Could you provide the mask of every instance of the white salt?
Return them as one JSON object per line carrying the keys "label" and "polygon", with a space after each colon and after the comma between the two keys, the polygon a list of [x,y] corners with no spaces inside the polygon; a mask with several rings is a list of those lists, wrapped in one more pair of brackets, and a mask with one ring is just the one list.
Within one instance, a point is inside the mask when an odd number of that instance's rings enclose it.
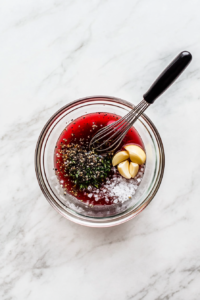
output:
{"label": "white salt", "polygon": [[87,189],[88,191],[92,191],[92,186],[88,186]]}
{"label": "white salt", "polygon": [[144,169],[143,165],[134,179],[126,179],[119,174],[116,168],[113,167],[112,170],[114,174],[110,179],[106,178],[106,183],[99,189],[92,188],[89,187],[91,193],[87,196],[90,197],[94,197],[95,201],[97,201],[104,198],[106,202],[109,202],[109,198],[115,199],[113,201],[114,204],[118,203],[122,203],[132,198],[136,192],[137,188],[141,181],[143,176],[143,172],[140,171]]}

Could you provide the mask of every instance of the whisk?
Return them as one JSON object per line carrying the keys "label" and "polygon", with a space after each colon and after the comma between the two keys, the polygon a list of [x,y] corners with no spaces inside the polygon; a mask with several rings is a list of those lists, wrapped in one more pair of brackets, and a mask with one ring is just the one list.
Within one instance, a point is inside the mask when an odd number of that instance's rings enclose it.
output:
{"label": "whisk", "polygon": [[144,99],[127,114],[123,117],[98,131],[91,140],[89,145],[90,149],[94,149],[98,152],[112,152],[116,150],[120,145],[126,134],[136,121],[149,106],[173,83],[187,66],[192,59],[192,55],[187,51],[183,51],[174,59],[160,75],[152,85],[150,88],[143,96]]}

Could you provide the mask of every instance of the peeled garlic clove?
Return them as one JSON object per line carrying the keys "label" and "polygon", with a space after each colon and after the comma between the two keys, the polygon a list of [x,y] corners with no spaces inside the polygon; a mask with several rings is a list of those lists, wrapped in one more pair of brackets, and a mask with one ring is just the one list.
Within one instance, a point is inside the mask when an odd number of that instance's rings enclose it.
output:
{"label": "peeled garlic clove", "polygon": [[123,161],[128,159],[129,157],[129,155],[127,151],[119,151],[121,152],[116,153],[113,158],[112,161],[113,166],[115,166]]}
{"label": "peeled garlic clove", "polygon": [[139,165],[136,163],[130,162],[129,168],[129,172],[132,178],[134,178],[137,174],[139,170]]}
{"label": "peeled garlic clove", "polygon": [[134,145],[128,145],[124,147],[128,152],[130,156],[130,159],[131,161],[140,165],[145,163],[146,159],[146,155],[144,151],[138,146]]}
{"label": "peeled garlic clove", "polygon": [[129,161],[127,160],[123,162],[121,162],[118,166],[118,170],[119,172],[124,178],[129,179],[131,178],[131,176],[129,172]]}

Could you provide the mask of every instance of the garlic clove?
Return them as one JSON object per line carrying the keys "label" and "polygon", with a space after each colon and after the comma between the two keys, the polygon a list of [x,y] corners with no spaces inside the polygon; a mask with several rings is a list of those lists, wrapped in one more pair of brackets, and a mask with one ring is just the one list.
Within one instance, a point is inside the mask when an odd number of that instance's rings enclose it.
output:
{"label": "garlic clove", "polygon": [[129,167],[129,172],[132,178],[134,178],[137,174],[139,170],[139,165],[136,163],[130,162]]}
{"label": "garlic clove", "polygon": [[131,178],[131,176],[129,172],[129,161],[127,160],[123,162],[121,162],[118,166],[118,170],[119,172],[124,178],[129,179]]}
{"label": "garlic clove", "polygon": [[128,145],[124,147],[128,152],[130,156],[130,159],[131,161],[140,165],[145,163],[146,159],[146,155],[144,151],[138,146],[134,145]]}
{"label": "garlic clove", "polygon": [[116,153],[113,158],[112,161],[113,166],[115,166],[120,163],[128,159],[129,157],[129,155],[127,151],[121,151],[117,153]]}

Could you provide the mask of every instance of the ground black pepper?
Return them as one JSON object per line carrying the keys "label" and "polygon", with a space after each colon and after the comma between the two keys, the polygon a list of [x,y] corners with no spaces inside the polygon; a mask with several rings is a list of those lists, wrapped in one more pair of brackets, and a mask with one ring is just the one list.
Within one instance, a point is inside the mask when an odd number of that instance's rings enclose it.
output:
{"label": "ground black pepper", "polygon": [[98,188],[107,177],[111,169],[112,165],[111,159],[112,155],[108,153],[103,155],[103,156],[98,154],[93,151],[89,151],[83,146],[77,144],[62,145],[61,155],[63,160],[63,164],[61,166],[62,171],[68,176],[69,176],[74,184],[74,187],[81,189],[87,188],[90,185]]}

